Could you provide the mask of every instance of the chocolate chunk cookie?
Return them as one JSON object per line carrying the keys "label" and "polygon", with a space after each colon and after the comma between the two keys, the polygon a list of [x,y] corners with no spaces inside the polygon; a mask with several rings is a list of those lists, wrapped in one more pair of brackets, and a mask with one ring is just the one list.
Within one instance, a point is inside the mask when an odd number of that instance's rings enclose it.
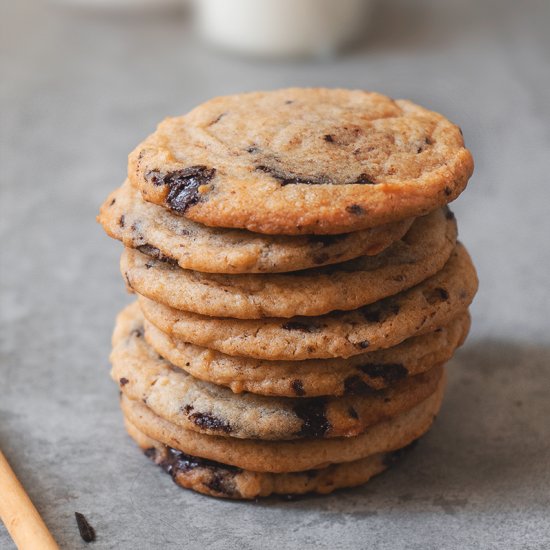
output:
{"label": "chocolate chunk cookie", "polygon": [[404,448],[389,452],[376,454],[356,461],[339,464],[333,464],[324,468],[309,470],[303,472],[277,473],[255,472],[186,454],[163,444],[145,435],[126,419],[125,425],[129,435],[136,442],[146,455],[171,476],[176,485],[210,496],[233,499],[254,499],[258,497],[266,497],[272,494],[284,495],[285,497],[310,493],[328,494],[338,489],[353,487],[365,483],[372,477],[380,473],[400,460],[415,445],[416,441]]}
{"label": "chocolate chunk cookie", "polygon": [[210,317],[178,310],[159,304],[140,296],[139,302],[146,319],[166,333],[190,343],[220,351],[226,354],[273,360],[295,360],[336,357],[348,357],[369,351],[395,346],[409,337],[427,333],[445,325],[458,314],[466,310],[477,289],[477,276],[470,258],[464,247],[459,242],[444,268],[433,276],[412,288],[378,302],[350,312],[334,312],[327,315],[315,317],[296,317],[292,319],[271,318],[258,320],[245,320]]}
{"label": "chocolate chunk cookie", "polygon": [[122,411],[128,421],[149,437],[186,454],[257,472],[296,472],[325,467],[331,464],[355,461],[376,454],[400,449],[417,439],[429,429],[441,405],[445,383],[443,377],[434,393],[413,408],[394,418],[377,423],[363,434],[353,437],[318,439],[311,438],[288,441],[268,441],[234,438],[218,435],[207,435],[178,426],[167,421],[156,415],[143,403],[131,400],[122,395],[121,400]]}
{"label": "chocolate chunk cookie", "polygon": [[136,292],[153,300],[174,308],[210,316],[247,319],[322,315],[334,310],[351,310],[377,301],[411,287],[439,271],[447,261],[456,243],[457,230],[454,218],[447,216],[445,211],[439,209],[428,215],[418,218],[404,237],[377,256],[365,256],[341,264],[287,274],[213,275],[182,269],[162,259],[154,260],[134,249],[126,249],[121,258],[121,271],[125,279]]}
{"label": "chocolate chunk cookie", "polygon": [[366,90],[318,89],[289,89],[213,98],[184,116],[166,119],[129,156],[128,177],[145,199],[197,222],[211,226],[241,228],[268,234],[336,234],[368,228],[427,213],[452,201],[463,191],[473,170],[472,156],[465,147],[460,129],[442,116],[405,100],[395,100]]}
{"label": "chocolate chunk cookie", "polygon": [[410,218],[373,228],[339,235],[298,236],[264,235],[244,230],[208,227],[177,215],[154,204],[143,201],[139,193],[126,182],[123,186],[111,193],[101,207],[98,220],[110,236],[123,242],[126,247],[137,249],[153,258],[188,269],[211,273],[264,273],[293,271],[341,262],[361,256],[378,254],[405,234],[414,219]]}
{"label": "chocolate chunk cookie", "polygon": [[143,325],[119,315],[113,339],[112,364],[112,377],[120,386],[122,393],[130,399],[143,402],[157,415],[174,424],[202,433],[240,438],[271,440],[295,439],[306,437],[337,437],[358,435],[380,421],[396,416],[413,407],[434,392],[443,372],[442,366],[437,366],[422,374],[405,378],[382,390],[373,390],[350,378],[350,396],[333,398],[280,398],[260,396],[249,393],[235,394],[230,389],[196,379],[183,370],[177,369],[157,355],[143,338]]}

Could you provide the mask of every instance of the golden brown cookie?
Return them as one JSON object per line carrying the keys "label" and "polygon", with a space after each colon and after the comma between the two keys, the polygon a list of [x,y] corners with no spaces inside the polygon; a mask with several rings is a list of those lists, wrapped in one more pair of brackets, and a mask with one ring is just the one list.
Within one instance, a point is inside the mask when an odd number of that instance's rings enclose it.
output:
{"label": "golden brown cookie", "polygon": [[[347,437],[359,434],[378,422],[394,417],[413,407],[433,393],[442,376],[443,367],[436,366],[424,373],[402,379],[386,389],[375,391],[358,384],[351,389],[353,393],[344,397],[304,398],[267,397],[248,393],[235,394],[228,388],[196,379],[181,369],[177,369],[157,355],[143,338],[143,325],[138,322],[127,322],[127,317],[123,315],[118,318],[113,340],[114,346],[111,355],[112,369],[111,376],[119,385],[123,394],[130,399],[144,403],[158,416],[186,429],[208,434],[250,439],[275,440],[288,440],[309,437]],[[324,422],[312,425],[310,419],[322,411]]]}
{"label": "golden brown cookie", "polygon": [[441,271],[414,287],[378,302],[350,312],[334,312],[327,315],[315,317],[297,317],[290,320],[273,318],[254,320],[244,320],[210,317],[173,309],[140,296],[139,301],[144,315],[150,322],[169,335],[193,344],[217,350],[227,354],[273,360],[297,360],[318,358],[347,357],[370,351],[394,346],[410,337],[430,332],[449,323],[456,316],[467,309],[477,289],[477,276],[469,255],[461,244],[457,244],[448,262]]}
{"label": "golden brown cookie", "polygon": [[210,226],[242,228],[266,234],[334,234],[358,230],[425,214],[452,201],[463,191],[473,170],[472,156],[465,147],[460,129],[442,116],[405,100],[395,100],[376,93],[358,90],[310,88],[292,88],[268,92],[258,92],[215,98],[199,106],[185,116],[166,119],[129,156],[128,177],[146,200],[163,206],[194,221]]}
{"label": "golden brown cookie", "polygon": [[[126,418],[143,433],[153,439],[187,454],[258,472],[294,472],[325,467],[333,463],[350,462],[376,454],[402,448],[421,436],[429,429],[440,407],[444,389],[444,378],[442,378],[436,391],[426,399],[408,411],[396,417],[376,424],[363,434],[353,437],[321,439],[301,439],[289,441],[266,441],[236,438],[202,434],[173,424],[157,416],[144,404],[121,396],[121,407]],[[311,416],[310,423],[319,423],[325,420],[321,411]]]}
{"label": "golden brown cookie", "polygon": [[129,435],[134,440],[147,456],[169,474],[177,485],[211,496],[234,499],[253,499],[274,494],[289,496],[311,493],[328,494],[338,489],[352,487],[366,483],[370,478],[395,464],[416,445],[416,441],[404,448],[389,452],[376,454],[356,461],[339,464],[333,464],[324,468],[309,470],[303,472],[277,473],[255,472],[189,455],[165,445],[145,435],[125,418],[125,425]]}
{"label": "golden brown cookie", "polygon": [[120,268],[124,278],[136,292],[153,300],[174,308],[204,315],[248,319],[321,315],[336,310],[351,310],[395,294],[415,285],[439,271],[447,261],[456,243],[457,232],[455,218],[448,209],[439,209],[426,216],[417,218],[405,236],[377,256],[366,256],[331,266],[284,274],[250,274],[234,275],[208,274],[182,269],[163,260],[155,260],[136,250],[126,248],[122,256]]}
{"label": "golden brown cookie", "polygon": [[212,273],[261,273],[293,271],[341,262],[360,256],[378,254],[405,234],[414,219],[409,218],[369,229],[338,235],[318,235],[300,236],[264,235],[244,230],[207,227],[175,214],[159,206],[143,201],[139,193],[126,182],[123,186],[111,193],[101,207],[98,219],[109,236],[123,242],[126,247],[134,248],[154,258],[159,258],[183,268]]}
{"label": "golden brown cookie", "polygon": [[[300,396],[314,397],[330,395],[339,396],[358,390],[379,390],[407,377],[425,372],[437,364],[448,361],[467,336],[470,325],[469,312],[464,312],[448,324],[429,333],[411,338],[394,347],[356,355],[349,358],[317,359],[298,361],[271,361],[226,355],[219,352],[191,344],[165,334],[149,322],[145,321],[145,339],[155,351],[175,365],[183,369],[196,378],[229,387],[233,392],[239,393],[245,391],[263,395],[291,397]],[[136,303],[120,314],[135,317],[142,316]]]}

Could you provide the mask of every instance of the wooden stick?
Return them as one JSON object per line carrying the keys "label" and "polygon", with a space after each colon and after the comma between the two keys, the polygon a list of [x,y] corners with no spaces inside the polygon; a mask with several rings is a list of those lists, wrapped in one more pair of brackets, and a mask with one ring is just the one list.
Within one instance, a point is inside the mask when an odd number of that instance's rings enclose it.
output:
{"label": "wooden stick", "polygon": [[33,504],[1,451],[0,452],[0,516],[14,542],[19,550],[59,550],[59,548]]}

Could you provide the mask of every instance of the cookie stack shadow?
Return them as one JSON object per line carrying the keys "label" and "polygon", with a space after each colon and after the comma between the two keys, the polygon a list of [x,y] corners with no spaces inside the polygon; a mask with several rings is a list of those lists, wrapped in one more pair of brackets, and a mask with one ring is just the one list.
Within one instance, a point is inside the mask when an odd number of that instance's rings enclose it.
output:
{"label": "cookie stack shadow", "polygon": [[[470,325],[468,308],[478,287],[476,273],[465,247],[458,241],[456,219],[446,204],[438,204],[428,213],[346,233],[293,235],[256,233],[240,228],[212,227],[190,220],[181,209],[153,203],[130,179],[106,198],[98,219],[110,236],[124,242],[120,268],[126,285],[138,298],[118,315],[113,336],[112,377],[119,386],[126,430],[147,456],[167,471],[178,485],[217,497],[248,499],[275,494],[329,493],[335,489],[360,485],[396,462],[431,426],[441,406],[445,382],[444,365],[466,338]],[[204,177],[204,166],[194,166],[188,179]]]}

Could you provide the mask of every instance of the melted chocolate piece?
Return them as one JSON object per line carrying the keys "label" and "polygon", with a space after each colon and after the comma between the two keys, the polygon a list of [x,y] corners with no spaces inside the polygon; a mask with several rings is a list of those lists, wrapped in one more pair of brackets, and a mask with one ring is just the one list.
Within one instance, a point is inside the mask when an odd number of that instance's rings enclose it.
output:
{"label": "melted chocolate piece", "polygon": [[382,378],[386,383],[391,384],[407,377],[408,371],[402,364],[396,363],[381,364],[371,363],[370,364],[360,365],[356,367],[358,369],[372,378]]}
{"label": "melted chocolate piece", "polygon": [[356,204],[353,204],[346,207],[346,211],[351,214],[358,215],[365,213],[364,209],[360,206]]}
{"label": "melted chocolate piece", "polygon": [[198,190],[199,186],[207,184],[214,177],[216,170],[207,167],[203,165],[196,165],[184,169],[171,172],[164,174],[158,171],[150,171],[145,176],[146,179],[155,185],[168,185],[169,191],[166,200],[171,209],[179,213],[184,213],[188,207],[194,205],[199,201]]}
{"label": "melted chocolate piece", "polygon": [[[138,251],[159,261],[172,265],[178,265],[177,260],[166,255],[161,252],[158,248],[153,246],[149,244],[146,244],[135,247]],[[150,265],[145,267],[151,267]]]}
{"label": "melted chocolate piece", "polygon": [[315,177],[305,176],[289,173],[285,173],[275,168],[264,165],[257,165],[256,170],[264,172],[270,175],[274,178],[280,181],[283,186],[290,184],[305,184],[310,185],[327,184],[331,184],[332,182],[328,176],[322,175]]}
{"label": "melted chocolate piece", "polygon": [[291,382],[291,385],[292,389],[297,396],[304,396],[306,393],[304,389],[302,381],[298,379],[296,379]]}
{"label": "melted chocolate piece", "polygon": [[357,375],[352,376],[348,377],[344,380],[344,389],[346,394],[367,395],[371,394],[376,393],[376,390],[369,386],[361,377]]}
{"label": "melted chocolate piece", "polygon": [[[293,184],[320,185],[335,184],[332,178],[326,175],[322,174],[315,176],[307,176],[291,173],[286,173],[276,168],[265,165],[257,165],[255,170],[267,173],[280,182],[282,186]],[[376,183],[371,176],[361,173],[356,180],[349,182],[341,182],[344,184],[374,184]]]}
{"label": "melted chocolate piece", "polygon": [[198,468],[209,471],[210,479],[204,483],[206,487],[221,494],[239,496],[235,494],[234,479],[235,475],[242,471],[240,468],[201,458],[186,454],[180,451],[170,447],[166,447],[166,452],[160,455],[162,458],[158,460],[159,453],[157,449],[153,447],[144,450],[145,455],[154,461],[176,481],[178,474],[182,474]]}
{"label": "melted chocolate piece", "polygon": [[125,224],[125,216],[123,215],[121,215],[119,219],[119,226],[122,228],[124,228]]}
{"label": "melted chocolate piece", "polygon": [[131,331],[130,335],[134,337],[140,338],[141,337],[144,335],[144,331],[143,327],[139,327],[141,328],[137,328]]}
{"label": "melted chocolate piece", "polygon": [[452,192],[451,188],[447,187],[444,188],[444,193],[446,196],[450,196],[452,193]]}
{"label": "melted chocolate piece", "polygon": [[335,141],[332,135],[328,134],[327,134],[323,136],[323,139],[327,142],[332,143],[336,142]]}
{"label": "melted chocolate piece", "polygon": [[122,376],[119,380],[119,385],[122,387],[126,385],[129,381],[127,378],[123,377]]}
{"label": "melted chocolate piece", "polygon": [[360,308],[362,314],[367,321],[377,323],[383,322],[391,316],[395,315],[399,312],[400,308],[398,304],[390,298]]}
{"label": "melted chocolate piece", "polygon": [[226,421],[207,413],[196,412],[191,414],[189,414],[193,407],[189,405],[187,405],[184,410],[188,415],[189,420],[190,420],[198,426],[205,429],[216,431],[220,431],[228,434],[232,432],[233,430],[230,424]]}
{"label": "melted chocolate piece", "polygon": [[[240,468],[201,458],[186,454],[168,446],[166,455],[159,464],[162,468],[174,478],[178,472],[186,472],[198,468],[205,468],[217,470],[222,470],[233,475],[242,471]],[[149,448],[145,451],[148,456]],[[155,456],[157,454],[155,449]]]}
{"label": "melted chocolate piece", "polygon": [[442,301],[447,301],[449,298],[449,294],[447,290],[441,287],[437,287],[433,289],[424,293],[424,295],[428,303],[432,305]]}
{"label": "melted chocolate piece", "polygon": [[365,173],[360,174],[360,175],[355,183],[362,184],[374,185],[377,183],[373,177]]}
{"label": "melted chocolate piece", "polygon": [[96,537],[95,531],[86,518],[82,513],[75,512],[75,517],[79,532],[82,539],[86,542],[91,542],[95,541]]}
{"label": "melted chocolate piece", "polygon": [[311,324],[307,324],[302,322],[291,321],[283,324],[282,327],[283,329],[291,331],[293,330],[302,332],[306,333],[310,333],[314,332],[318,330],[317,326]]}
{"label": "melted chocolate piece", "polygon": [[325,415],[326,399],[323,398],[307,399],[302,403],[298,403],[294,408],[294,412],[303,422],[301,429],[296,435],[304,437],[323,437],[325,433],[329,430],[331,426]]}

